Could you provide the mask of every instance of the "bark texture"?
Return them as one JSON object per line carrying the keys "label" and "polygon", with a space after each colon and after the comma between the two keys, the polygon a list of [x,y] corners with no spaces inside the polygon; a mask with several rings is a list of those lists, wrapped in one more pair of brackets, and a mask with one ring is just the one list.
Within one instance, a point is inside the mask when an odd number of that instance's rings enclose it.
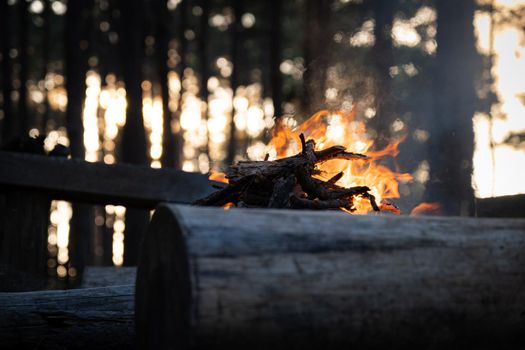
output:
{"label": "bark texture", "polygon": [[211,347],[217,344],[229,348],[345,348],[349,346],[391,348],[450,346],[457,344],[482,348],[515,344],[523,340],[525,292],[525,221],[516,219],[414,218],[401,217],[353,216],[338,212],[207,208],[167,205],[157,209],[144,242],[137,274],[136,297],[137,338],[139,347],[160,348]]}
{"label": "bark texture", "polygon": [[0,293],[0,343],[3,349],[127,349],[134,348],[135,338],[134,334],[133,307],[133,299],[134,293],[132,285],[117,286],[100,288],[79,289],[60,291],[43,291],[23,293]]}

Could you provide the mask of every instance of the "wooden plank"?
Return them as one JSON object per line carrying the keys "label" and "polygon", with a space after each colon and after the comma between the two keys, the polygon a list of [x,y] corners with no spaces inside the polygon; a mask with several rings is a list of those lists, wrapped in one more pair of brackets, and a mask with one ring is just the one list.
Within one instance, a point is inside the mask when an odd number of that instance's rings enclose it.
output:
{"label": "wooden plank", "polygon": [[480,198],[476,199],[477,216],[482,217],[520,217],[525,218],[525,194],[520,194],[516,195],[512,195],[489,198]]}
{"label": "wooden plank", "polygon": [[125,164],[118,164],[110,165],[102,163],[91,163],[80,160],[10,152],[0,152],[0,187],[15,186],[48,193],[54,199],[62,199],[71,201],[98,204],[114,204],[151,209],[161,202],[189,203],[195,200],[206,196],[214,191],[206,176],[202,174],[185,172],[172,169],[154,169],[149,167]]}
{"label": "wooden plank", "polygon": [[110,287],[66,290],[62,291],[44,291],[21,293],[0,293],[0,348],[5,349],[127,349],[134,348],[134,285],[129,285]]}
{"label": "wooden plank", "polygon": [[466,348],[504,348],[525,341],[525,318],[523,313],[525,302],[525,219],[493,219],[374,216],[353,216],[344,213],[282,210],[202,208],[179,205],[165,205],[156,210],[143,244],[137,275],[136,300],[137,339],[139,347],[148,348],[206,348],[218,344],[226,348],[316,349],[321,348],[450,348],[461,344]]}
{"label": "wooden plank", "polygon": [[88,266],[85,270],[82,282],[82,288],[89,288],[113,286],[117,285],[134,284],[136,276],[136,267],[110,267]]}

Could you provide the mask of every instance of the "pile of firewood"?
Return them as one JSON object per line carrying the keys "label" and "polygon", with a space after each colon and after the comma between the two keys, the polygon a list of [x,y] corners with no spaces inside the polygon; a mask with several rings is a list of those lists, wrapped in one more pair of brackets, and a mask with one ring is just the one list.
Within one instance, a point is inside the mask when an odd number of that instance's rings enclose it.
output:
{"label": "pile of firewood", "polygon": [[302,150],[298,155],[270,161],[267,154],[265,161],[241,161],[227,169],[226,174],[229,183],[207,197],[195,202],[194,205],[210,206],[266,207],[273,208],[310,209],[336,209],[343,208],[349,211],[355,211],[354,198],[361,197],[368,199],[374,211],[380,210],[373,195],[369,192],[370,188],[366,186],[358,186],[347,188],[341,187],[335,184],[343,175],[342,171],[326,181],[313,177],[321,173],[315,165],[332,159],[357,160],[370,160],[366,155],[349,152],[342,146],[333,146],[323,150],[315,151],[315,143],[312,139],[306,141],[304,135],[300,134]]}

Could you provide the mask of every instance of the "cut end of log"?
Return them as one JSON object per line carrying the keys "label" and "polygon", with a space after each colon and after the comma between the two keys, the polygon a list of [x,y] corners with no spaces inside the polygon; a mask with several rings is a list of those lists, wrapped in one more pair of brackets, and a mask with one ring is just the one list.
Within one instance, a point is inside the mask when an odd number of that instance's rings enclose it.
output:
{"label": "cut end of log", "polygon": [[[176,349],[187,349],[189,342],[191,303],[191,287],[187,252],[182,230],[179,224],[167,207],[161,206],[155,211],[155,218],[149,226],[147,234],[143,244],[137,272],[136,295],[135,303],[137,338],[138,348],[142,349],[151,348],[161,349],[163,344],[173,344]],[[165,271],[165,266],[175,266],[169,271]],[[166,328],[159,330],[159,326]]]}

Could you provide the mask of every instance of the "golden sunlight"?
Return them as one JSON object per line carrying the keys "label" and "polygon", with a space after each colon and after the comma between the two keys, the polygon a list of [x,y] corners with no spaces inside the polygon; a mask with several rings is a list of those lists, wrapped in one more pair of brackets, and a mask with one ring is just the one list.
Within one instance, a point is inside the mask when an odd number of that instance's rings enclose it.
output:
{"label": "golden sunlight", "polygon": [[[484,114],[477,114],[473,119],[476,141],[476,147],[473,161],[474,165],[473,181],[477,197],[487,197],[525,193],[525,184],[522,180],[525,176],[525,152],[509,145],[504,142],[511,133],[525,131],[525,107],[522,96],[525,92],[525,87],[521,78],[525,75],[525,58],[524,35],[522,30],[507,23],[493,24],[488,13],[478,12],[475,17],[474,24],[476,29],[478,49],[481,54],[488,55],[493,54],[492,74],[495,76],[493,88],[500,103],[493,106],[490,115]],[[525,4],[524,0],[512,1],[497,0],[493,3],[497,9],[502,10]]]}

